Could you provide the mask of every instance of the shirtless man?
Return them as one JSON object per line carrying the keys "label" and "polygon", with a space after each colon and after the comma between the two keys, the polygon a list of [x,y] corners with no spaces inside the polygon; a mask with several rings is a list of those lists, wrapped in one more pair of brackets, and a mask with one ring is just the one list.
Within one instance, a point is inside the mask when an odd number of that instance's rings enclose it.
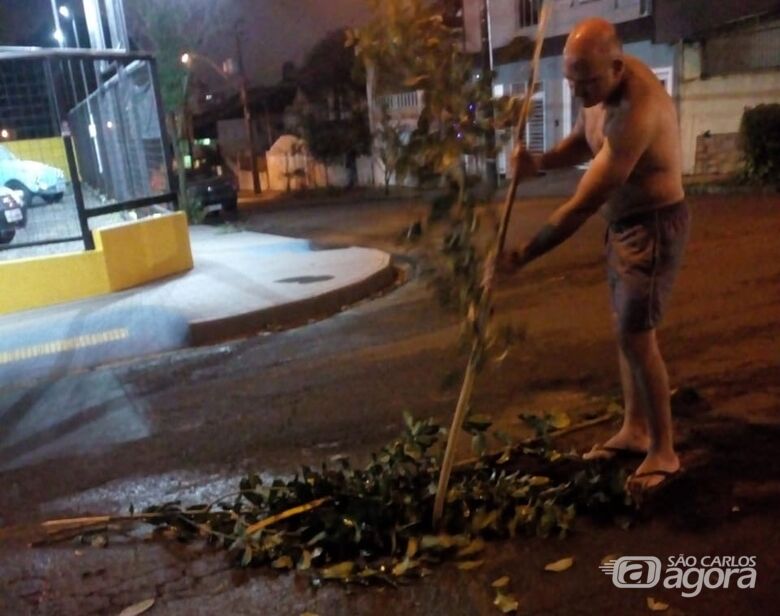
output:
{"label": "shirtless man", "polygon": [[676,110],[671,98],[651,70],[638,59],[624,55],[614,27],[602,19],[591,19],[578,24],[568,37],[564,52],[564,75],[584,107],[571,134],[544,155],[532,155],[520,147],[514,154],[515,171],[522,176],[535,175],[539,170],[573,166],[593,158],[574,195],[552,214],[547,224],[521,249],[500,255],[498,270],[510,274],[550,250],[572,235],[590,216],[600,210],[608,222],[606,253],[612,310],[619,351],[619,364],[625,407],[624,424],[616,434],[584,455],[584,459],[606,459],[625,452],[643,455],[644,459],[629,480],[628,489],[641,492],[657,486],[679,470],[681,464],[674,449],[668,377],[655,335],[687,242],[689,221],[681,177],[681,153]]}

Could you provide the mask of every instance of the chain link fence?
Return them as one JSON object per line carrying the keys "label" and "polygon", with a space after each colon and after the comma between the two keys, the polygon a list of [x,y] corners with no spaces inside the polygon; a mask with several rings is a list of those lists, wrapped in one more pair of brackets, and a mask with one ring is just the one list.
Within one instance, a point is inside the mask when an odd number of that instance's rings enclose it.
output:
{"label": "chain link fence", "polygon": [[171,152],[165,129],[154,59],[149,55],[77,50],[39,50],[0,48],[0,186],[12,190],[24,208],[24,226],[16,226],[11,240],[0,245],[0,260],[93,248],[91,230],[177,208],[177,201],[172,189]]}

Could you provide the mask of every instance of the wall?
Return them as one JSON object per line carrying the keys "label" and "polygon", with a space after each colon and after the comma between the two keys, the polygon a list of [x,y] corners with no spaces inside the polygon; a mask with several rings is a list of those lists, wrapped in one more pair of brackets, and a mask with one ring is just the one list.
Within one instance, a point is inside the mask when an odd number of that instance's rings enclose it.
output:
{"label": "wall", "polygon": [[684,70],[680,85],[680,116],[683,145],[683,174],[692,174],[695,170],[697,138],[709,130],[711,134],[738,133],[744,109],[763,103],[776,103],[780,98],[780,70],[767,70],[713,77],[705,79],[701,78],[701,59],[700,48],[697,44],[684,45],[683,54],[683,62]]}
{"label": "wall", "polygon": [[712,134],[706,133],[697,137],[696,143],[695,164],[694,173],[698,175],[731,175],[741,170],[744,165],[745,159],[743,146],[739,133]]}
{"label": "wall", "polygon": [[144,219],[139,221],[93,231],[96,249],[91,251],[15,260],[0,263],[0,314],[8,313],[101,295],[128,288],[189,270],[193,267],[187,222],[183,212]]}
{"label": "wall", "polygon": [[70,181],[70,175],[64,145],[61,137],[52,138],[36,139],[16,141],[5,141],[0,143],[19,158],[23,160],[31,160],[43,163],[57,168],[63,171],[67,181]]}
{"label": "wall", "polygon": [[[546,37],[566,35],[576,23],[588,17],[602,17],[614,23],[632,21],[642,16],[641,8],[647,4],[641,0],[552,0],[552,11]],[[519,35],[534,37],[535,27],[520,29],[518,25],[518,0],[491,0],[490,7],[493,48],[502,47]],[[480,50],[480,6],[484,0],[464,0],[464,22],[466,46],[469,51],[474,52]]]}
{"label": "wall", "polygon": [[[562,56],[552,56],[540,59],[539,78],[543,84],[545,96],[545,134],[546,148],[550,148],[568,133],[564,109],[563,60]],[[676,67],[674,46],[666,45],[656,45],[649,41],[631,42],[624,46],[625,53],[636,57],[648,64],[652,68]],[[497,67],[495,83],[503,86],[506,94],[512,84],[525,88],[531,63],[525,62],[517,62]]]}

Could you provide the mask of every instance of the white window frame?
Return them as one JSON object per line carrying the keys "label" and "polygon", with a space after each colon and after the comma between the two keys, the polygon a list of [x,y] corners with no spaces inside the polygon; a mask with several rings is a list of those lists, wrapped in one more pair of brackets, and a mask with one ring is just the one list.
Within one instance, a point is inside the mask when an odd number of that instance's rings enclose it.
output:
{"label": "white window frame", "polygon": [[674,95],[674,70],[672,66],[668,66],[664,67],[652,68],[652,70],[657,77],[661,80],[666,82],[666,89],[668,94],[673,97]]}
{"label": "white window frame", "polygon": [[[542,153],[547,150],[546,111],[546,97],[545,90],[541,82],[537,85],[541,86],[540,90],[533,94],[532,99],[533,107],[541,106],[542,114]],[[525,138],[525,143],[526,147],[530,146],[530,133],[526,125]]]}
{"label": "white window frame", "polygon": [[564,137],[571,133],[575,120],[572,116],[572,107],[571,103],[572,95],[571,88],[567,79],[563,79],[563,86],[562,90],[563,106],[562,122],[564,131]]}
{"label": "white window frame", "polygon": [[[516,18],[515,22],[518,30],[524,30],[530,28],[538,27],[538,19],[541,12],[542,4],[540,0],[514,0],[514,4],[516,13]],[[521,2],[527,2],[535,4],[537,19],[535,23],[524,23],[524,16],[520,6]]]}

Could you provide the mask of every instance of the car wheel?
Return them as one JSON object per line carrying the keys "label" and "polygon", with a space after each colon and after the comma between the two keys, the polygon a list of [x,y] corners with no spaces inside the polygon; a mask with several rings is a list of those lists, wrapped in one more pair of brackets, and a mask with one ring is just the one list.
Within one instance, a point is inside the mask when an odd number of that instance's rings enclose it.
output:
{"label": "car wheel", "polygon": [[223,210],[227,212],[236,212],[237,210],[237,198],[236,198],[224,202],[223,206]]}
{"label": "car wheel", "polygon": [[45,203],[50,204],[59,202],[63,199],[64,193],[60,192],[61,193],[56,193],[52,195],[43,195],[42,197]]}
{"label": "car wheel", "polygon": [[23,201],[22,205],[25,207],[30,207],[32,200],[33,196],[30,190],[21,182],[17,180],[11,180],[6,183],[6,187],[12,190],[19,191],[23,193]]}
{"label": "car wheel", "polygon": [[8,229],[0,231],[0,244],[8,244],[14,239],[15,235],[15,229]]}

